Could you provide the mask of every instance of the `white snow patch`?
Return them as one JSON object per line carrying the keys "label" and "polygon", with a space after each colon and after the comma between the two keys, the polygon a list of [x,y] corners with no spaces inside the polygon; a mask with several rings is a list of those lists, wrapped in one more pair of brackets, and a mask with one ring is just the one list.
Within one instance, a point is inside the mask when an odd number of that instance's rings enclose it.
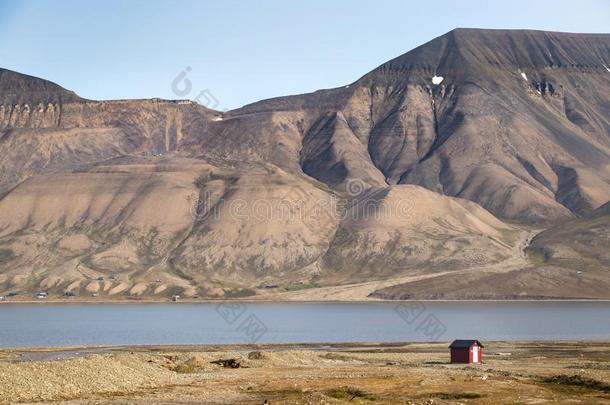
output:
{"label": "white snow patch", "polygon": [[213,121],[222,121],[223,119],[223,118],[219,116],[220,117],[215,117],[214,116]]}
{"label": "white snow patch", "polygon": [[439,85],[444,79],[444,77],[435,75],[432,79],[432,83],[435,85]]}
{"label": "white snow patch", "polygon": [[520,73],[523,78],[523,79],[527,81],[528,79],[525,73],[523,72]]}
{"label": "white snow patch", "polygon": [[345,87],[346,89],[350,87],[351,86],[347,85]]}
{"label": "white snow patch", "polygon": [[605,64],[604,66],[608,72],[610,72],[610,68],[608,68]]}

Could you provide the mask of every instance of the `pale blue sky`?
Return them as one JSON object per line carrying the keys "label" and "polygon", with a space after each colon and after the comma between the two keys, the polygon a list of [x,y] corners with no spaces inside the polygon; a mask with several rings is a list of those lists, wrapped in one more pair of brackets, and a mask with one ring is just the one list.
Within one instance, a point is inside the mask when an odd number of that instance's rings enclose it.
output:
{"label": "pale blue sky", "polygon": [[[456,27],[499,28],[522,28],[577,32],[610,32],[610,2],[605,0],[535,1],[531,0],[489,1],[447,0],[413,2],[385,0],[366,1],[330,0],[311,0],[296,2],[273,0],[251,1],[118,1],[34,0],[16,1],[0,0],[0,66],[54,81],[84,97],[95,99],[137,98],[195,98],[200,91],[207,89],[219,100],[218,109],[232,108],[269,97],[301,93],[350,83],[380,64]],[[188,77],[193,86],[192,92],[183,97],[172,94],[171,81],[187,66],[192,67]]]}

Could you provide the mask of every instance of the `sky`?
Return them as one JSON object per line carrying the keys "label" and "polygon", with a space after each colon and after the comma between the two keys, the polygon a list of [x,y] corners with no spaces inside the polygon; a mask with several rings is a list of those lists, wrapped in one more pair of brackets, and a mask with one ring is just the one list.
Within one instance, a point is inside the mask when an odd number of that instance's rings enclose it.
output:
{"label": "sky", "polygon": [[273,0],[245,1],[79,0],[0,0],[0,67],[51,80],[88,99],[152,98],[193,99],[219,110],[234,108],[266,98],[307,92],[349,84],[377,66],[457,27],[482,28],[531,29],[574,32],[610,32],[610,0],[477,1],[461,0],[412,1],[384,0],[311,0],[303,1]]}

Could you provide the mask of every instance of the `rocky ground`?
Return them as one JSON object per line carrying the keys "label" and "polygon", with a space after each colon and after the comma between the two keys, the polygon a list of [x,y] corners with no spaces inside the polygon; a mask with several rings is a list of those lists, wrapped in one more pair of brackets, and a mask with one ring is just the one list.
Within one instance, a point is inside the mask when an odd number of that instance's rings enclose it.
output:
{"label": "rocky ground", "polygon": [[[505,404],[564,403],[601,404],[610,402],[610,343],[604,342],[486,342],[484,364],[469,366],[448,364],[447,343],[423,344],[307,346],[284,345],[262,346],[199,346],[43,349],[0,351],[0,403],[131,404],[195,404],[348,404]],[[241,368],[228,368],[210,363],[216,359],[236,358],[241,362]]]}

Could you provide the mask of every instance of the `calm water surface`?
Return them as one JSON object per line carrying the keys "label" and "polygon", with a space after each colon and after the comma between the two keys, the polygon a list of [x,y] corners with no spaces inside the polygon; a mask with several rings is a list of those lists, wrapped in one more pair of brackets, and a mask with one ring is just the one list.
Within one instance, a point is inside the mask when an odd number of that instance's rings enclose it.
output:
{"label": "calm water surface", "polygon": [[0,304],[0,347],[29,347],[87,345],[248,343],[387,342],[449,340],[457,338],[475,338],[486,340],[610,339],[610,302],[428,302],[403,304],[387,303],[268,303],[222,304],[207,303],[193,304]]}

